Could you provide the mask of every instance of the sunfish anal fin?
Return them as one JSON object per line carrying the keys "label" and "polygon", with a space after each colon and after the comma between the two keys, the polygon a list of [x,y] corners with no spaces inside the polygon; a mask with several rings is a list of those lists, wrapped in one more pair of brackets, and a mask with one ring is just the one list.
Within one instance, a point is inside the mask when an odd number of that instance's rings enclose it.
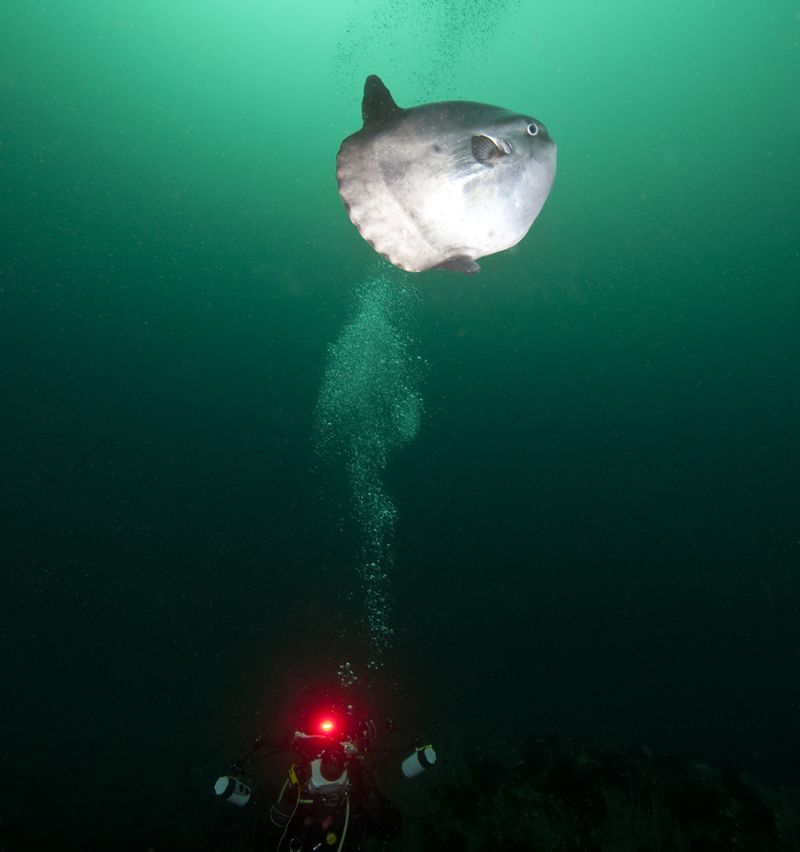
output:
{"label": "sunfish anal fin", "polygon": [[478,263],[466,256],[454,256],[447,259],[433,268],[448,270],[461,273],[474,274],[480,272],[480,267]]}

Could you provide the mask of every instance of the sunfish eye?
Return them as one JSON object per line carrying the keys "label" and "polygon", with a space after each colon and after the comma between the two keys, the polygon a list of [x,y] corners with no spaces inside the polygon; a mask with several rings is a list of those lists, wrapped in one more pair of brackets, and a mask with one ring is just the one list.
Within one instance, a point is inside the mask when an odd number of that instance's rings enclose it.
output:
{"label": "sunfish eye", "polygon": [[530,122],[527,126],[526,130],[528,134],[533,137],[538,136],[540,128],[535,122]]}

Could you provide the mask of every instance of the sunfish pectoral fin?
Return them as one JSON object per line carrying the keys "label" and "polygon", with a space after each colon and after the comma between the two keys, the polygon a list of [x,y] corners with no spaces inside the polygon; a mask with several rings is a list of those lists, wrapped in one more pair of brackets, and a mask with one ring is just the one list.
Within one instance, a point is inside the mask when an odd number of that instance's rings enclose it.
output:
{"label": "sunfish pectoral fin", "polygon": [[479,162],[485,165],[490,165],[512,152],[511,144],[505,139],[493,137],[486,134],[474,135],[471,140],[471,147],[474,158]]}
{"label": "sunfish pectoral fin", "polygon": [[474,274],[480,272],[480,266],[473,260],[466,256],[453,256],[432,268],[449,270],[451,271],[469,274]]}

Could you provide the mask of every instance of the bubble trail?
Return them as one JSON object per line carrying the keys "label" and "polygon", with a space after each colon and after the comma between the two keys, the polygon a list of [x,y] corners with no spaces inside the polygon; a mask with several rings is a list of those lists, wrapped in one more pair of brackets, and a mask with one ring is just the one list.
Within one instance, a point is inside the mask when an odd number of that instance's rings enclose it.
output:
{"label": "bubble trail", "polygon": [[411,351],[414,309],[420,298],[418,289],[405,278],[387,270],[362,284],[357,292],[355,313],[331,347],[315,414],[317,451],[344,457],[351,490],[353,515],[360,534],[358,572],[366,609],[366,620],[373,648],[378,652],[388,646],[393,630],[390,623],[389,576],[394,556],[393,544],[398,511],[384,484],[384,474],[392,453],[417,435],[423,410],[420,388],[424,362]]}

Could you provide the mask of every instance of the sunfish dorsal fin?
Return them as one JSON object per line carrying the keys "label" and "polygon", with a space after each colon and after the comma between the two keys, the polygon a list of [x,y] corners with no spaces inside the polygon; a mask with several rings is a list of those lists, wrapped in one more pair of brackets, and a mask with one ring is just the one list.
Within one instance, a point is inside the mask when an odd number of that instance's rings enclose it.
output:
{"label": "sunfish dorsal fin", "polygon": [[371,131],[379,130],[387,124],[403,111],[395,102],[386,86],[377,75],[371,75],[366,79],[362,104],[362,115],[364,129]]}

